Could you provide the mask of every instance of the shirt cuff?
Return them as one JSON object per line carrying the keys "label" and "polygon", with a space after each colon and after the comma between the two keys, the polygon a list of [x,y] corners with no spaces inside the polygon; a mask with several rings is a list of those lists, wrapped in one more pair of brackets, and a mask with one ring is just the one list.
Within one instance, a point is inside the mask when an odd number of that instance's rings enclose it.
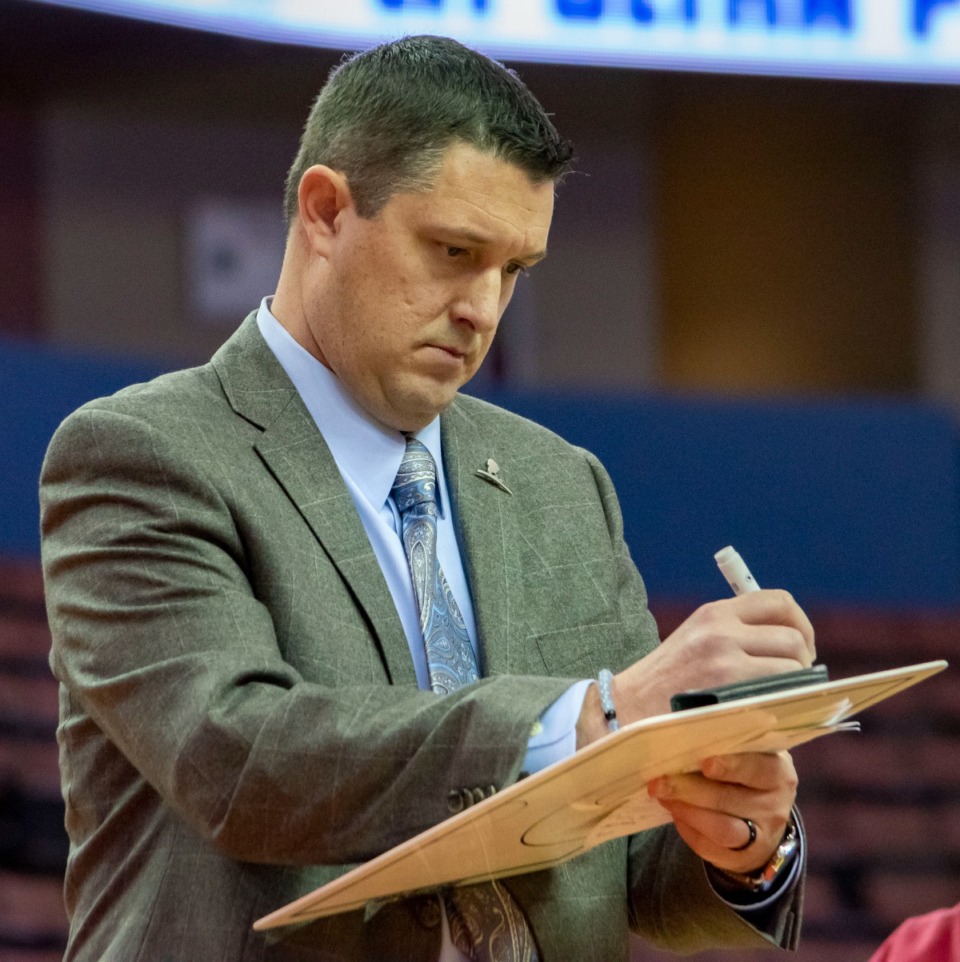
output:
{"label": "shirt cuff", "polygon": [[523,771],[532,774],[573,755],[576,750],[576,728],[587,691],[593,680],[583,680],[572,685],[542,713],[531,734],[523,764]]}

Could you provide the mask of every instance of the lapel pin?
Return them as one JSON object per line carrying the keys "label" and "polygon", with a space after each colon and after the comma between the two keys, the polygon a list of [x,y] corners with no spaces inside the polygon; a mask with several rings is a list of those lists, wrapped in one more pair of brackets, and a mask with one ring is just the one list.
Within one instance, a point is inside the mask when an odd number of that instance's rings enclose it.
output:
{"label": "lapel pin", "polygon": [[485,467],[477,470],[476,475],[490,482],[508,494],[512,495],[513,493],[500,477],[500,468],[497,462],[493,458],[488,458],[485,463]]}

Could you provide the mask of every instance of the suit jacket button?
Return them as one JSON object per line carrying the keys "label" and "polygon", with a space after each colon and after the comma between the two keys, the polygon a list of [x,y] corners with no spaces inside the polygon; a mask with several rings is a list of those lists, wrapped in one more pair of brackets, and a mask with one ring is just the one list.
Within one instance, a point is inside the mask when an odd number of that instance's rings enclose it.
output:
{"label": "suit jacket button", "polygon": [[414,912],[418,921],[425,929],[433,929],[438,927],[441,923],[441,907],[438,897],[426,896],[416,900]]}
{"label": "suit jacket button", "polygon": [[466,805],[466,801],[463,793],[459,790],[454,789],[449,792],[448,797],[448,810],[452,814],[456,814],[464,810]]}

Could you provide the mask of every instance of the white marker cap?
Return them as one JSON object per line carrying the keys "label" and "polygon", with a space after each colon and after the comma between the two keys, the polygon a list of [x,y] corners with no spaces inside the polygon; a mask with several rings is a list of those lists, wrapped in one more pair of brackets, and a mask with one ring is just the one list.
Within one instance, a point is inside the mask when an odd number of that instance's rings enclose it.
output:
{"label": "white marker cap", "polygon": [[732,546],[727,546],[714,554],[716,564],[736,596],[747,592],[759,590],[759,587],[740,555]]}

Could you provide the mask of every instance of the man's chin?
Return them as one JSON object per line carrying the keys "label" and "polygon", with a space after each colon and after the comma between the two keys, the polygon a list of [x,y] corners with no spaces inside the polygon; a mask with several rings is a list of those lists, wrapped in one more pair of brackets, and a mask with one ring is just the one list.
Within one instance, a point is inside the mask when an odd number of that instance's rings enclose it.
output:
{"label": "man's chin", "polygon": [[384,386],[384,392],[378,400],[384,406],[378,411],[370,411],[376,419],[390,427],[405,433],[418,431],[434,420],[450,405],[461,388],[475,374],[475,369],[470,371],[468,377],[439,379],[419,372],[419,376],[405,378],[402,382]]}
{"label": "man's chin", "polygon": [[413,403],[406,403],[392,407],[382,412],[371,412],[375,418],[387,427],[405,434],[415,433],[434,421],[450,403],[455,395],[455,393],[443,399],[432,399],[428,402],[420,399]]}

